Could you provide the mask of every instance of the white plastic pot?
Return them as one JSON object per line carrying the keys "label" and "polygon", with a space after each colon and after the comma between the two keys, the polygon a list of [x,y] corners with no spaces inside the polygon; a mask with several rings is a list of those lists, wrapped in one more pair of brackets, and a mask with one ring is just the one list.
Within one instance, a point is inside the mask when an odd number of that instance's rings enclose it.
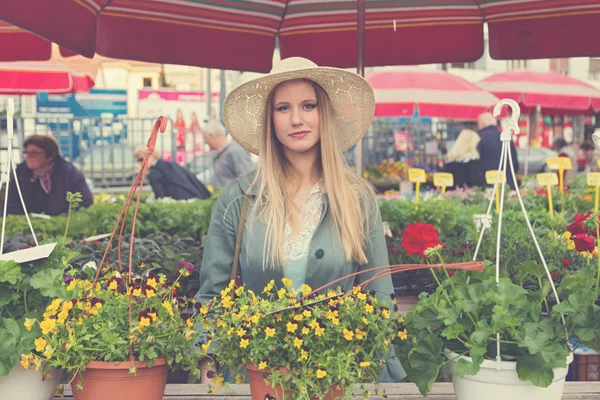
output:
{"label": "white plastic pot", "polygon": [[[462,357],[452,351],[446,351],[446,357],[455,361],[451,363],[452,368],[453,384],[457,400],[561,400],[564,388],[565,378],[568,372],[568,366],[573,360],[573,354],[568,355],[566,368],[553,368],[554,376],[553,382],[546,388],[537,387],[530,382],[520,380],[516,371],[516,362],[503,361],[499,362],[484,359],[479,372],[475,375],[466,375],[460,379],[454,374],[458,359]],[[469,357],[462,356],[465,360],[472,361]]]}
{"label": "white plastic pot", "polygon": [[52,400],[62,379],[62,371],[59,369],[52,369],[51,372],[52,377],[43,381],[42,371],[36,372],[34,366],[26,370],[18,363],[9,373],[7,376],[0,376],[0,398],[4,399],[33,400]]}

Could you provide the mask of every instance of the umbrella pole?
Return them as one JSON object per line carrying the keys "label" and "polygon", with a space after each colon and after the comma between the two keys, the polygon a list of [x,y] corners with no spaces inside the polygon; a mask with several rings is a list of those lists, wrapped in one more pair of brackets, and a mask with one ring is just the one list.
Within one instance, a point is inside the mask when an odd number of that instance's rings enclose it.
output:
{"label": "umbrella pole", "polygon": [[[358,0],[357,3],[357,74],[364,78],[364,66],[365,34],[365,18],[366,0]],[[360,140],[355,147],[355,165],[357,174],[362,177],[364,169],[364,153],[363,155],[364,144],[363,140]]]}

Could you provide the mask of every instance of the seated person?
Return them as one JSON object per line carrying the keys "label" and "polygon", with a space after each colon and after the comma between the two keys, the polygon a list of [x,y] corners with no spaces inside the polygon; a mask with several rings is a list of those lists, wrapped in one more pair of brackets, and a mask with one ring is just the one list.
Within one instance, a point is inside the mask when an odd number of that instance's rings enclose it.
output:
{"label": "seated person", "polygon": [[[16,167],[17,176],[25,205],[28,213],[44,213],[48,215],[58,215],[68,211],[69,204],[66,200],[67,192],[78,193],[82,194],[81,206],[88,207],[93,203],[93,196],[86,182],[83,174],[71,163],[64,160],[59,154],[59,147],[55,137],[43,135],[33,135],[26,138],[24,145],[24,156],[25,160]],[[8,201],[7,214],[24,214],[24,212],[12,172],[8,192]]]}
{"label": "seated person", "polygon": [[[162,160],[157,150],[150,157],[150,161],[147,178],[157,199],[168,197],[177,200],[185,200],[194,198],[203,199],[208,199],[211,195],[209,191],[195,175],[187,169],[175,163],[169,162]],[[134,151],[134,156],[138,163],[142,163],[146,154],[147,149],[146,145],[140,145]]]}

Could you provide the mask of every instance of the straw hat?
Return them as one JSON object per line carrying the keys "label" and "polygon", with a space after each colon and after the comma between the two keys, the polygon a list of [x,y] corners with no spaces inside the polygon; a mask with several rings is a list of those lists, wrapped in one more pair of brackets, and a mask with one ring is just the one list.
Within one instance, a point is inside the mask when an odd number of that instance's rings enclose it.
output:
{"label": "straw hat", "polygon": [[373,90],[366,80],[354,73],[341,69],[329,67],[320,67],[310,60],[300,57],[293,57],[282,60],[274,66],[269,74],[243,84],[233,90],[225,99],[223,112],[225,125],[235,141],[252,153],[259,154],[260,138],[266,113],[267,99],[272,90],[279,84],[285,81],[296,79],[307,79],[318,84],[327,92],[338,122],[338,129],[342,146],[344,151],[348,150],[364,136],[371,124],[375,108],[375,100]]}

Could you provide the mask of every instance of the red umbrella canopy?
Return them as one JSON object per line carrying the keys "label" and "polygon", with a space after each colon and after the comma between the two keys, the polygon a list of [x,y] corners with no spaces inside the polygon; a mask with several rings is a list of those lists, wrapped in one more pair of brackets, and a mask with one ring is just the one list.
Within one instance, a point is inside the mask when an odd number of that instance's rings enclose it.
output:
{"label": "red umbrella canopy", "polygon": [[476,120],[481,113],[492,110],[499,99],[476,85],[456,76],[443,71],[437,71],[413,70],[386,71],[367,75],[367,79],[374,89],[376,100],[375,117],[397,117],[412,116],[417,106],[420,117],[434,117],[447,119],[468,120]]}
{"label": "red umbrella canopy", "polygon": [[65,94],[79,92],[88,92],[94,85],[92,78],[85,74],[70,71],[62,67],[31,63],[30,64],[14,63],[0,63],[0,94],[11,95],[21,95],[34,94],[41,91],[53,94]]}
{"label": "red umbrella canopy", "polygon": [[[52,58],[52,43],[45,39],[8,23],[0,21],[0,61],[4,62],[19,61],[46,61]],[[75,55],[75,53],[60,47],[60,54],[65,57]]]}
{"label": "red umbrella canopy", "polygon": [[[108,57],[249,71],[266,72],[270,70],[277,36],[282,57],[304,56],[322,65],[352,67],[357,65],[357,1],[276,0],[262,1],[190,0],[0,0],[0,19],[40,35],[84,56],[91,57],[96,53]],[[519,59],[600,55],[600,2],[595,0],[440,0],[366,0],[365,66],[414,64],[475,61],[483,55],[484,42],[483,25],[485,19],[489,26],[490,55],[497,59]]]}
{"label": "red umbrella canopy", "polygon": [[600,90],[591,85],[568,76],[553,72],[538,72],[527,70],[521,70],[495,74],[479,82],[479,86],[501,98],[510,98],[518,102],[525,113],[533,111],[539,106],[545,114],[592,114],[596,111],[600,111]]}

